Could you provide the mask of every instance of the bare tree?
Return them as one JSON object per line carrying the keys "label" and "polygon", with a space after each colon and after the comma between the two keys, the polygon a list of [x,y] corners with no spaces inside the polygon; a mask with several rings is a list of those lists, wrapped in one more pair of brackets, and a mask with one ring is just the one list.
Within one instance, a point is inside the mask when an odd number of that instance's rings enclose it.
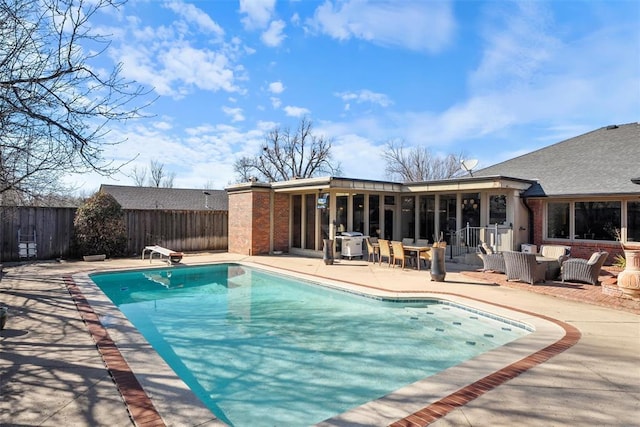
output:
{"label": "bare tree", "polygon": [[164,164],[156,160],[150,160],[150,170],[149,185],[153,187],[159,187],[172,188],[175,175],[174,171],[167,173],[164,168]]}
{"label": "bare tree", "polygon": [[254,179],[264,180],[270,182],[313,177],[322,174],[340,174],[340,163],[332,163],[331,154],[332,141],[323,136],[317,136],[312,133],[312,122],[303,117],[294,133],[287,129],[276,128],[267,134],[262,149],[262,153],[254,157],[241,157],[234,164],[234,169],[238,177],[238,182],[244,182]]}
{"label": "bare tree", "polygon": [[120,66],[105,72],[96,62],[109,45],[107,38],[92,29],[89,22],[99,10],[119,7],[119,0],[0,0],[0,194],[10,191],[26,194],[46,193],[59,189],[61,174],[94,171],[104,175],[112,174],[120,167],[102,158],[104,145],[123,142],[108,140],[109,124],[138,117],[146,105],[144,88],[120,77]]}
{"label": "bare tree", "polygon": [[462,175],[460,162],[463,158],[463,153],[456,155],[450,154],[445,157],[434,156],[426,146],[417,146],[406,148],[403,141],[399,141],[390,140],[383,154],[386,164],[385,172],[388,177],[394,179],[399,179],[406,182],[414,182],[443,179],[451,178]]}
{"label": "bare tree", "polygon": [[147,169],[146,167],[142,167],[134,166],[130,175],[129,176],[134,180],[134,184],[139,187],[143,187],[145,185],[146,181]]}

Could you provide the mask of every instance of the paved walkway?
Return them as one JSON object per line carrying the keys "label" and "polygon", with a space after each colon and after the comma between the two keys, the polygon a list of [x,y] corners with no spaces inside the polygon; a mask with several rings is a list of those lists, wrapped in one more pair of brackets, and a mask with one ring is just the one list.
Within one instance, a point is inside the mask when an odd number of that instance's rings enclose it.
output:
{"label": "paved walkway", "polygon": [[[581,331],[580,341],[566,351],[487,392],[435,422],[436,426],[593,426],[637,426],[640,410],[640,303],[629,302],[622,305],[603,297],[598,287],[550,283],[533,286],[511,282],[503,283],[498,275],[473,272],[458,273],[459,265],[449,265],[446,282],[431,282],[427,271],[393,269],[357,260],[343,260],[327,267],[322,260],[298,257],[244,257],[225,253],[184,257],[185,265],[217,261],[246,261],[356,284],[374,290],[383,290],[399,294],[432,292],[457,294],[535,313],[565,322]],[[0,335],[2,346],[0,365],[0,425],[87,426],[123,426],[132,424],[126,408],[62,278],[78,272],[150,266],[137,258],[96,263],[36,263],[5,267],[5,274],[0,283],[0,302],[10,308],[10,316],[6,328]]]}

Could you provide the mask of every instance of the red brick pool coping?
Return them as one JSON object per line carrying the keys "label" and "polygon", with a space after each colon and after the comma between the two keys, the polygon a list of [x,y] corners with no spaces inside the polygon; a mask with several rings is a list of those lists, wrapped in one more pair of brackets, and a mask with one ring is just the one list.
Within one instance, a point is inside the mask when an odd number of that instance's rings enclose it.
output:
{"label": "red brick pool coping", "polygon": [[144,390],[115,344],[102,324],[99,318],[74,281],[70,276],[64,276],[63,280],[86,326],[96,345],[111,376],[123,399],[131,418],[136,426],[145,427],[159,427],[166,425],[149,397]]}
{"label": "red brick pool coping", "polygon": [[[439,292],[431,292],[440,294],[465,298],[538,317],[556,324],[565,330],[565,335],[556,342],[473,383],[468,385],[406,417],[391,424],[392,427],[414,427],[425,426],[430,424],[488,392],[534,367],[565,351],[577,343],[581,337],[580,331],[570,324],[539,314],[455,293]],[[148,427],[165,426],[165,423],[122,355],[79,288],[70,276],[64,276],[64,281],[90,334],[93,338],[106,366],[124,401],[134,425]],[[380,288],[348,282],[345,283],[381,290]],[[317,276],[318,277],[333,280],[327,277]]]}

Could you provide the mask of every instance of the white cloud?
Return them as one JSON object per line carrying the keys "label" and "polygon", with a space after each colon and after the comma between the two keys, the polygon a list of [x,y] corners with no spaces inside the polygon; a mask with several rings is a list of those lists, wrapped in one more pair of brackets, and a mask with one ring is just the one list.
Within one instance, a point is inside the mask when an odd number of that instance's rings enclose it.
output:
{"label": "white cloud", "polygon": [[283,84],[281,81],[277,81],[269,84],[269,91],[274,94],[281,94],[285,89]]}
{"label": "white cloud", "polygon": [[455,23],[451,1],[407,1],[387,0],[381,1],[347,0],[338,2],[327,1],[316,9],[313,20],[308,20],[307,25],[317,32],[323,33],[339,40],[354,38],[365,40],[377,45],[402,48],[415,51],[433,53],[441,51],[450,44],[455,31]]}
{"label": "white cloud", "polygon": [[296,117],[301,117],[309,114],[311,112],[307,109],[302,107],[288,106],[284,106],[284,110],[287,116]]}
{"label": "white cloud", "polygon": [[214,34],[220,37],[224,36],[224,30],[203,11],[192,4],[181,1],[171,1],[164,4],[166,7],[178,15],[183,17],[188,23],[195,23],[200,31]]}
{"label": "white cloud", "polygon": [[342,92],[335,94],[345,102],[354,101],[357,103],[370,103],[379,105],[383,107],[389,107],[393,102],[384,94],[378,93],[368,90],[361,90],[356,92]]}
{"label": "white cloud", "polygon": [[282,104],[282,102],[280,98],[275,97],[271,97],[270,99],[271,101],[272,107],[276,109],[280,108],[280,107]]}
{"label": "white cloud", "polygon": [[480,64],[470,78],[471,86],[476,90],[492,90],[508,88],[514,85],[527,84],[533,81],[540,73],[544,73],[547,65],[561,58],[557,58],[557,54],[560,43],[552,34],[552,22],[542,3],[530,2],[505,3],[500,4],[489,12],[491,18],[485,22],[483,32],[486,44]]}
{"label": "white cloud", "polygon": [[332,156],[335,165],[339,162],[342,169],[341,175],[348,178],[371,179],[379,180],[384,178],[384,174],[385,164],[382,155],[382,148],[369,139],[356,134],[349,134],[341,135],[334,139],[332,146]]}
{"label": "white cloud", "polygon": [[245,120],[245,117],[244,117],[242,108],[235,108],[223,106],[222,109],[225,114],[231,117],[232,122],[240,122]]}
{"label": "white cloud", "polygon": [[[220,36],[225,33],[205,13],[189,4],[183,10],[179,2],[166,3],[168,9],[177,13],[178,19],[156,27],[144,26],[140,19],[129,17],[123,21],[126,25],[116,28],[111,32],[108,27],[100,30],[114,34],[112,45],[108,51],[114,62],[123,64],[121,76],[154,88],[156,94],[181,98],[197,90],[236,92],[244,92],[237,83],[245,79],[245,69],[237,63],[243,52],[243,47],[240,41],[234,38],[231,43],[218,43],[216,49],[200,46],[202,33],[189,34],[189,25],[185,25],[184,19],[201,27],[206,28]],[[211,40],[207,39],[208,47]]]}
{"label": "white cloud", "polygon": [[275,47],[279,46],[286,37],[283,33],[285,26],[285,22],[281,20],[277,20],[271,22],[268,29],[261,35],[261,39],[265,45],[271,47]]}
{"label": "white cloud", "polygon": [[273,14],[275,7],[275,0],[240,0],[240,13],[247,15],[241,20],[247,30],[255,29],[261,29],[266,28]]}

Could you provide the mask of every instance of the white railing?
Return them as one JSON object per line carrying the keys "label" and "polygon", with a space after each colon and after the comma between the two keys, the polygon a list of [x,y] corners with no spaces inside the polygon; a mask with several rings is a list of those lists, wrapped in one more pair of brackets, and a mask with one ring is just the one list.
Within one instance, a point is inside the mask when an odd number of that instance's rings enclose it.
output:
{"label": "white railing", "polygon": [[451,258],[467,253],[471,253],[476,252],[478,245],[485,243],[491,247],[494,251],[499,252],[513,250],[513,230],[511,226],[499,226],[498,224],[482,227],[472,227],[467,223],[466,227],[451,233],[449,246],[451,247],[450,254]]}

